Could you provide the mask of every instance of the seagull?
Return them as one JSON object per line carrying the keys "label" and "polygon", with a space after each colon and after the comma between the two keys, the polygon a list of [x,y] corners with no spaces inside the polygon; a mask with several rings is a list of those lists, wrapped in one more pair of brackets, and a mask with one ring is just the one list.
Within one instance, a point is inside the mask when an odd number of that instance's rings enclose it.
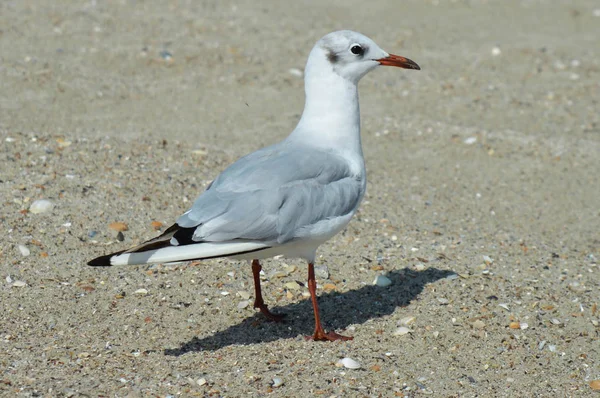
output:
{"label": "seagull", "polygon": [[279,256],[305,259],[308,264],[308,283],[315,319],[314,334],[306,338],[318,341],[352,340],[351,337],[325,331],[321,324],[316,292],[314,265],[317,248],[345,228],[358,209],[366,189],[366,172],[361,144],[358,84],[361,78],[380,65],[419,70],[419,66],[410,59],[385,52],[371,39],[357,32],[343,30],[330,33],[319,40],[310,52],[305,69],[305,107],[296,128],[282,141],[242,157],[218,175],[187,211],[161,235],[135,247],[95,258],[87,263],[92,266],[111,266],[179,262],[211,259],[224,257],[249,260],[252,268],[255,290],[254,308],[259,309],[269,320],[282,321],[283,315],[272,313],[263,300],[260,283],[261,259]]}

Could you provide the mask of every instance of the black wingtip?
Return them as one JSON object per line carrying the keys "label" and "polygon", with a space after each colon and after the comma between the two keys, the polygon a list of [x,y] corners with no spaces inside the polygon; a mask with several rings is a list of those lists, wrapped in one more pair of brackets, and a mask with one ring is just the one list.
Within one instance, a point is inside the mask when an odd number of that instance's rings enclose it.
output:
{"label": "black wingtip", "polygon": [[127,250],[122,250],[117,252],[116,252],[106,255],[98,257],[88,262],[87,265],[92,266],[105,267],[112,266],[111,262],[110,261],[111,257],[119,255],[125,252]]}
{"label": "black wingtip", "polygon": [[110,258],[115,254],[109,254],[107,255],[101,256],[94,259],[93,259],[87,263],[87,265],[92,266],[103,267],[110,266],[112,265],[110,261]]}

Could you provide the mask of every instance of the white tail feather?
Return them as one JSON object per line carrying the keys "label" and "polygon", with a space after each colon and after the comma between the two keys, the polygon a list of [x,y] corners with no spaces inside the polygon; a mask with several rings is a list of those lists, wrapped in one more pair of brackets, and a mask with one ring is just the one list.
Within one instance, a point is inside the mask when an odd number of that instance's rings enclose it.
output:
{"label": "white tail feather", "polygon": [[242,241],[234,242],[202,243],[179,246],[174,246],[141,252],[133,253],[125,253],[111,257],[110,260],[111,265],[130,265],[178,262],[208,258],[234,256],[237,254],[268,248],[270,246],[264,243]]}

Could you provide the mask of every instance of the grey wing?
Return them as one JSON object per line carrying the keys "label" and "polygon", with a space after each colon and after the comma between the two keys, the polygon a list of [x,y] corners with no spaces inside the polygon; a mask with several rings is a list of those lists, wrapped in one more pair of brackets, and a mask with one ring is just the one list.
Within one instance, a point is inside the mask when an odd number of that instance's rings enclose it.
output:
{"label": "grey wing", "polygon": [[224,171],[195,202],[189,211],[177,219],[177,224],[185,228],[194,228],[193,241],[224,241],[238,239],[256,240],[282,243],[303,235],[309,227],[321,221],[350,214],[356,209],[364,192],[364,183],[360,176],[353,174],[348,163],[340,156],[306,147],[288,146],[284,142],[253,153],[239,160]]}

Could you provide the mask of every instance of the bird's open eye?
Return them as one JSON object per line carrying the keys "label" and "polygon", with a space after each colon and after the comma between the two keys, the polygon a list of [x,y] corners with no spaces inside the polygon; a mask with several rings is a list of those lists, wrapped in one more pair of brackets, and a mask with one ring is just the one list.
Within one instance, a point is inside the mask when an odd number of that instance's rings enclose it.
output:
{"label": "bird's open eye", "polygon": [[356,44],[354,44],[350,49],[351,53],[355,55],[363,55],[364,51],[364,50],[360,45]]}

